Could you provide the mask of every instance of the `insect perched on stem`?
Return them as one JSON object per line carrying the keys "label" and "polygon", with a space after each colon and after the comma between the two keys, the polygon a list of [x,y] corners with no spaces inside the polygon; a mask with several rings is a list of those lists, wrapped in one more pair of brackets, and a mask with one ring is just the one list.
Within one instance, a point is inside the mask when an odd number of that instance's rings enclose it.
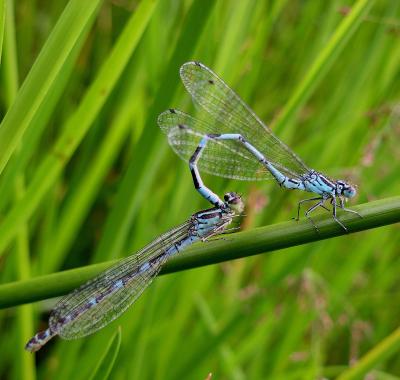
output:
{"label": "insect perched on stem", "polygon": [[[323,174],[308,167],[291,149],[275,136],[272,132],[225,82],[206,66],[198,62],[187,62],[180,68],[180,75],[187,90],[191,95],[195,103],[199,104],[208,114],[208,119],[201,120],[175,109],[168,110],[159,115],[158,124],[167,135],[172,148],[184,160],[190,159],[191,172],[198,172],[197,167],[211,174],[241,180],[260,180],[274,178],[282,188],[301,190],[316,194],[317,196],[299,201],[296,220],[299,220],[300,208],[304,202],[317,201],[305,212],[306,216],[318,231],[317,227],[309,215],[319,207],[329,210],[325,205],[326,200],[331,202],[333,219],[347,232],[346,226],[337,218],[337,208],[361,216],[356,211],[345,208],[344,201],[356,195],[356,187],[343,180],[332,180]],[[208,199],[213,197],[201,185],[195,188]]]}
{"label": "insect perched on stem", "polygon": [[161,268],[169,258],[180,253],[187,247],[198,241],[204,241],[215,235],[222,233],[235,217],[242,213],[244,207],[241,197],[233,192],[225,193],[224,202],[218,198],[218,206],[193,214],[188,221],[158,237],[154,241],[135,254],[123,259],[113,266],[66,296],[62,297],[51,312],[49,319],[49,327],[45,330],[38,333],[26,343],[26,350],[33,352],[37,351],[52,338],[57,335],[65,339],[73,339],[83,337],[100,329],[121,315],[141,294],[159,272]]}

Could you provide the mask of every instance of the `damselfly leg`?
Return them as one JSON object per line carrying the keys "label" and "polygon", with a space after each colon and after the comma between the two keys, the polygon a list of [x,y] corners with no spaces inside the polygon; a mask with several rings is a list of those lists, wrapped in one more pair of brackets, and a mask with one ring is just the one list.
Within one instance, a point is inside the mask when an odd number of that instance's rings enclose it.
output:
{"label": "damselfly leg", "polygon": [[[300,217],[300,213],[301,205],[304,203],[317,200],[321,200],[325,201],[326,200],[322,197],[315,197],[313,198],[305,199],[298,202],[297,217],[292,219],[296,219],[294,220],[299,221]],[[323,203],[318,205],[328,211],[330,211]],[[320,201],[319,203],[321,203]]]}
{"label": "damselfly leg", "polygon": [[363,216],[356,211],[351,209],[349,209],[345,207],[344,206],[344,200],[343,198],[339,198],[340,200],[340,204],[338,206],[344,211],[355,214],[356,215],[361,218],[363,218]]}
{"label": "damselfly leg", "polygon": [[346,234],[348,231],[347,227],[337,218],[337,207],[336,198],[332,198],[331,202],[333,207],[333,219],[345,230]]}

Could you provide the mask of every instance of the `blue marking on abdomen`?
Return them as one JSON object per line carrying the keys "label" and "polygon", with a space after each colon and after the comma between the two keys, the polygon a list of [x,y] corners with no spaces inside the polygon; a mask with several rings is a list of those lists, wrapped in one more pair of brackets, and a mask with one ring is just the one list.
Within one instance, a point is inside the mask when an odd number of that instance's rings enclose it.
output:
{"label": "blue marking on abdomen", "polygon": [[118,280],[118,281],[114,283],[113,288],[116,289],[122,288],[124,285],[122,280]]}
{"label": "blue marking on abdomen", "polygon": [[95,297],[91,297],[93,298],[90,298],[87,304],[89,308],[97,304],[97,301]]}
{"label": "blue marking on abdomen", "polygon": [[149,262],[145,262],[147,263],[142,264],[139,269],[139,272],[143,272],[149,269],[150,269],[150,266]]}

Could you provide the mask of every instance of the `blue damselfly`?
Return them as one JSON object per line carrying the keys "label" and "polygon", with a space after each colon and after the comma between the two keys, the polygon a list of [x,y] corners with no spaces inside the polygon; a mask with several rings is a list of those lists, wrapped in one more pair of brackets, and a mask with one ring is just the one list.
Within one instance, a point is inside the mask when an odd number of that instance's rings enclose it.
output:
{"label": "blue damselfly", "polygon": [[204,241],[215,235],[222,233],[235,217],[242,213],[244,206],[240,196],[233,192],[225,193],[224,201],[219,200],[220,206],[201,211],[192,215],[189,220],[177,227],[161,235],[148,245],[135,254],[123,259],[90,281],[60,299],[49,315],[49,328],[36,334],[26,345],[27,350],[33,352],[37,351],[52,338],[57,335],[65,339],[73,339],[86,336],[102,328],[120,315],[138,298],[159,272],[161,268],[169,258],[182,252],[185,248],[198,241]]}
{"label": "blue damselfly", "polygon": [[[192,173],[198,173],[197,166],[211,174],[241,180],[260,180],[274,178],[281,187],[314,193],[318,196],[299,201],[296,220],[299,220],[300,207],[304,202],[318,201],[304,213],[318,231],[309,214],[319,207],[329,210],[324,204],[328,199],[332,204],[334,220],[347,232],[347,228],[337,217],[337,207],[360,216],[356,211],[345,208],[344,201],[357,195],[355,187],[344,180],[333,180],[321,173],[309,168],[291,149],[275,136],[272,132],[225,82],[206,66],[198,62],[188,62],[181,67],[180,72],[183,83],[195,102],[201,106],[208,114],[208,119],[198,119],[176,109],[171,109],[159,115],[158,124],[167,135],[172,148],[184,160],[189,160]],[[207,199],[212,200],[214,196],[200,182],[196,189]]]}

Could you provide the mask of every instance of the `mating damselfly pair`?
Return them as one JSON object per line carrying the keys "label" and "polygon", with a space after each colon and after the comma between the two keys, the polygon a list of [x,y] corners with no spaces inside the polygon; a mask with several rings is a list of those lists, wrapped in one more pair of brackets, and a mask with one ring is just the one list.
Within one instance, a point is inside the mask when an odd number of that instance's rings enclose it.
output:
{"label": "mating damselfly pair", "polygon": [[26,345],[27,350],[35,352],[56,335],[66,339],[79,338],[93,333],[112,321],[127,309],[140,295],[158,273],[167,260],[195,242],[204,241],[217,234],[223,233],[234,218],[242,213],[244,207],[241,197],[234,192],[226,193],[223,200],[203,183],[198,168],[215,175],[242,180],[256,180],[274,178],[281,187],[316,193],[316,197],[299,202],[297,216],[298,221],[302,202],[317,201],[305,214],[317,229],[309,214],[318,207],[326,208],[325,201],[331,201],[335,221],[347,232],[346,226],[337,218],[336,207],[357,214],[357,212],[344,208],[344,199],[353,197],[357,192],[353,186],[342,180],[332,180],[320,173],[307,167],[302,160],[272,133],[240,98],[210,69],[198,62],[188,62],[182,66],[180,72],[184,85],[193,98],[209,115],[209,119],[201,120],[172,108],[159,116],[158,124],[167,135],[170,145],[179,156],[188,161],[195,188],[206,199],[213,204],[212,208],[195,213],[188,221],[160,236],[137,253],[122,260],[95,278],[61,299],[50,313],[48,329],[36,334]]}
{"label": "mating damselfly pair", "polygon": [[318,196],[299,201],[296,220],[299,220],[301,205],[306,202],[318,201],[304,213],[318,232],[318,228],[311,218],[309,214],[319,207],[329,210],[324,203],[329,200],[332,206],[332,214],[335,221],[347,232],[347,227],[337,218],[337,207],[362,217],[355,211],[345,208],[344,201],[357,195],[355,187],[344,180],[332,180],[325,175],[310,168],[285,144],[275,136],[272,132],[225,82],[206,66],[198,62],[188,62],[181,67],[180,73],[183,84],[194,100],[208,115],[207,119],[198,119],[176,109],[167,110],[158,117],[158,125],[167,134],[170,145],[181,158],[189,161],[196,188],[202,196],[213,203],[215,195],[200,182],[196,183],[195,179],[198,175],[198,167],[211,174],[234,179],[249,180],[275,179],[280,186],[287,189],[295,189],[313,193]]}

